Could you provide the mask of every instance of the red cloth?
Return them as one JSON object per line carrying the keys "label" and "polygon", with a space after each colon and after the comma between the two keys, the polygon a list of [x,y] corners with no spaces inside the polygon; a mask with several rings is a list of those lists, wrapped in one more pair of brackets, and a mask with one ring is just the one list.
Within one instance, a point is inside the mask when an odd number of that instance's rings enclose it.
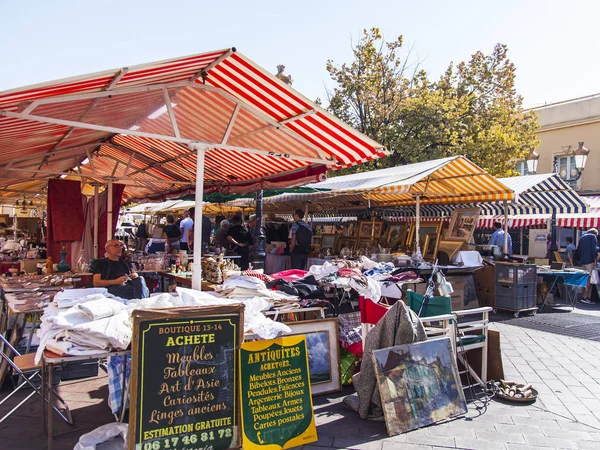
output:
{"label": "red cloth", "polygon": [[81,195],[81,185],[79,181],[56,179],[49,179],[48,184],[47,217],[47,253],[54,263],[60,262],[60,254],[61,246],[65,246],[68,253],[70,253],[70,241],[81,241],[85,223],[84,214],[84,201],[85,197]]}
{"label": "red cloth", "polygon": [[[107,191],[105,191],[103,196],[101,193],[100,201],[104,203],[104,208],[100,207],[100,210],[104,211],[99,218],[99,241],[98,239],[99,247],[99,257],[104,257],[104,245],[107,240],[107,215],[108,205],[107,198],[108,200]],[[113,184],[113,208],[112,226],[113,236],[117,226],[120,207],[122,201],[122,197],[125,185],[119,184]],[[93,197],[90,201],[90,204],[93,208]],[[93,224],[92,226],[92,237],[93,235]]]}
{"label": "red cloth", "polygon": [[308,272],[302,270],[296,269],[290,269],[273,274],[269,275],[274,279],[282,279],[285,281],[290,282],[295,281],[304,277]]}

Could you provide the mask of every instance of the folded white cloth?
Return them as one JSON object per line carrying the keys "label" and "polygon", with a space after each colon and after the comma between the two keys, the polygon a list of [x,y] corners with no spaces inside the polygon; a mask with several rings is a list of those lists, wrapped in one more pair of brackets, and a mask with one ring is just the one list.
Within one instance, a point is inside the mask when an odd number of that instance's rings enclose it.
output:
{"label": "folded white cloth", "polygon": [[125,305],[115,300],[103,297],[101,299],[89,301],[84,303],[80,303],[75,306],[75,308],[82,312],[92,320],[96,320],[112,316],[126,309]]}
{"label": "folded white cloth", "polygon": [[57,293],[54,298],[54,302],[61,308],[68,308],[83,301],[90,301],[96,298],[103,297],[108,292],[106,288],[88,288],[86,289],[70,289]]}

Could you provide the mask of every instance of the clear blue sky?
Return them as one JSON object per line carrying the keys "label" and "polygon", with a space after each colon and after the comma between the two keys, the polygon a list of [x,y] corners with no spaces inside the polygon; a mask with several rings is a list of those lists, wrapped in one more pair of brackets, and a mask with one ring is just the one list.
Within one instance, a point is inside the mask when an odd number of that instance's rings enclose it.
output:
{"label": "clear blue sky", "polygon": [[489,53],[498,41],[509,45],[509,55],[517,67],[517,90],[525,99],[525,106],[532,106],[600,92],[600,42],[597,21],[600,16],[600,1],[512,0],[495,1],[433,0],[420,2],[395,0],[345,0],[255,1],[227,0],[212,2],[168,0],[104,0],[37,0],[3,0],[0,4],[0,29],[3,37],[0,46],[0,90],[97,71],[235,46],[240,51],[268,70],[275,72],[277,64],[286,64],[286,73],[293,76],[295,88],[310,98],[325,97],[325,85],[331,86],[325,67],[328,58],[338,62],[351,61],[351,40],[356,41],[362,29],[377,26],[391,39],[401,33],[429,73],[437,78],[452,61],[467,60],[477,49]]}

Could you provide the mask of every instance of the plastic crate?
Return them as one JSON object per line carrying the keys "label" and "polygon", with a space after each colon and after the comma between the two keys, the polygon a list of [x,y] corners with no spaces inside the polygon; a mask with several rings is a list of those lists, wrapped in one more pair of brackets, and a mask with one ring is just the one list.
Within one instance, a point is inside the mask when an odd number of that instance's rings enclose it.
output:
{"label": "plastic crate", "polygon": [[92,359],[94,360],[77,361],[69,363],[65,363],[61,366],[62,368],[62,374],[61,379],[62,381],[73,380],[84,378],[93,377],[98,375],[98,359]]}
{"label": "plastic crate", "polygon": [[506,309],[514,311],[536,308],[537,284],[529,284],[513,286],[509,285],[501,284],[496,286],[495,301],[495,307],[502,309]]}
{"label": "plastic crate", "polygon": [[529,284],[537,282],[537,266],[535,265],[497,263],[495,267],[496,273],[496,284]]}

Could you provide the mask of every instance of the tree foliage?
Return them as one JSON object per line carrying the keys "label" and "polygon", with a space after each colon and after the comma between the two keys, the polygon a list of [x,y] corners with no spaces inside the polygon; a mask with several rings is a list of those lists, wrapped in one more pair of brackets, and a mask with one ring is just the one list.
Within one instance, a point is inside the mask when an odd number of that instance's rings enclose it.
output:
{"label": "tree foliage", "polygon": [[430,81],[426,72],[410,62],[410,51],[403,52],[403,37],[386,43],[377,28],[364,31],[359,41],[353,48],[354,61],[337,66],[333,61],[327,61],[327,69],[336,86],[328,96],[330,111],[384,146],[393,153],[388,157],[350,170],[361,171],[393,166],[463,154],[495,176],[504,176],[513,174],[515,160],[522,159],[530,148],[537,146],[535,135],[538,125],[536,113],[522,111],[522,98],[514,90],[515,66],[507,57],[507,46],[498,43],[489,56],[478,50],[468,62],[452,63],[437,81]]}

